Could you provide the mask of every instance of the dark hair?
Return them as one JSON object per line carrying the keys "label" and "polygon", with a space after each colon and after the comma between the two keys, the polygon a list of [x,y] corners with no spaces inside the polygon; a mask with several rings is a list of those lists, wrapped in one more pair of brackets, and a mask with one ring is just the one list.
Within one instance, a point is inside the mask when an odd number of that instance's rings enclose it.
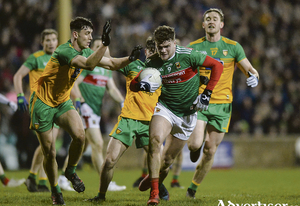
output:
{"label": "dark hair", "polygon": [[44,40],[46,35],[53,34],[55,34],[57,38],[58,36],[58,32],[56,30],[52,29],[44,29],[41,34],[41,42],[43,43]]}
{"label": "dark hair", "polygon": [[93,25],[91,21],[89,19],[82,17],[77,17],[71,21],[70,24],[70,30],[72,31],[74,30],[78,32],[86,27],[86,26],[92,28],[93,30]]}
{"label": "dark hair", "polygon": [[155,48],[155,42],[152,36],[149,36],[146,41],[146,48],[151,50],[151,49]]}
{"label": "dark hair", "polygon": [[224,15],[221,9],[215,8],[210,8],[209,10],[205,11],[204,15],[203,13],[203,17],[205,20],[205,15],[208,13],[213,12],[217,12],[220,16],[221,23],[222,22],[224,22]]}
{"label": "dark hair", "polygon": [[171,40],[175,40],[175,32],[174,28],[169,26],[163,25],[164,26],[159,26],[159,27],[155,29],[154,34],[153,34],[155,42],[158,42],[156,43],[160,44],[166,41]]}

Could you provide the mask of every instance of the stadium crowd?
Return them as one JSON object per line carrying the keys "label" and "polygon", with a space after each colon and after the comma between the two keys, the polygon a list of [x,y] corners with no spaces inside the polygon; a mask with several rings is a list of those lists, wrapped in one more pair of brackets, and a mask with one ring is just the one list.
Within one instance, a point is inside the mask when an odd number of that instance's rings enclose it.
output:
{"label": "stadium crowd", "polygon": [[[185,0],[151,0],[145,1],[131,0],[91,1],[73,0],[73,16],[83,16],[92,20],[94,24],[94,35],[99,35],[106,20],[111,18],[113,29],[111,35],[113,40],[109,46],[112,56],[119,57],[127,55],[132,50],[132,45],[143,44],[147,38],[157,26],[166,24],[175,28],[178,40],[179,38],[183,46],[205,35],[202,28],[203,12],[212,7],[217,7],[223,10],[225,17],[225,27],[222,32],[223,35],[238,42],[242,45],[249,60],[261,75],[258,87],[250,89],[246,87],[246,79],[242,72],[238,71],[234,74],[233,83],[234,97],[232,118],[229,133],[244,133],[259,137],[263,134],[275,136],[282,135],[300,133],[300,120],[299,116],[300,108],[300,70],[296,69],[300,66],[300,37],[300,0],[249,0],[237,2],[233,0],[205,0],[201,1]],[[57,5],[55,0],[0,0],[0,92],[10,99],[16,101],[16,95],[13,89],[13,75],[31,53],[41,48],[40,41],[40,32],[46,28],[57,28]],[[14,114],[5,107],[1,107],[1,134],[0,143],[9,141],[13,144],[19,145],[18,149],[27,145],[34,150],[37,145],[28,144],[28,135],[33,139],[37,139],[28,128],[29,120],[27,115],[18,113]],[[104,104],[102,118],[102,131],[108,133],[117,120],[120,110],[116,109],[119,105],[110,98],[106,98]],[[125,94],[125,79],[114,71],[114,77],[118,87]]]}

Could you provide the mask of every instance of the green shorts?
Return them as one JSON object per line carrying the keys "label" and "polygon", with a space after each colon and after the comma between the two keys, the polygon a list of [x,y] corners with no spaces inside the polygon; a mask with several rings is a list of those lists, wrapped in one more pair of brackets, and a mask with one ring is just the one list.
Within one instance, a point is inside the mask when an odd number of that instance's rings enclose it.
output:
{"label": "green shorts", "polygon": [[228,132],[228,130],[230,123],[232,107],[232,106],[231,102],[230,104],[226,103],[227,104],[209,104],[208,109],[207,111],[198,112],[197,120],[198,119],[199,120],[206,121],[208,125],[209,124],[215,127],[218,131],[226,133]]}
{"label": "green shorts", "polygon": [[71,100],[70,99],[56,107],[52,107],[47,105],[42,101],[35,95],[35,92],[33,92],[30,99],[30,104],[29,108],[31,120],[30,121],[30,129],[35,130],[39,132],[44,132],[49,130],[55,125],[54,123],[57,118],[61,115],[70,110],[73,109],[75,110],[74,106]]}
{"label": "green shorts", "polygon": [[110,134],[109,135],[119,140],[123,143],[128,146],[132,146],[133,141],[135,137],[135,139],[136,148],[141,148],[149,145],[149,121],[143,121],[135,120],[127,118],[124,118],[120,116],[118,118],[118,122],[114,127]]}

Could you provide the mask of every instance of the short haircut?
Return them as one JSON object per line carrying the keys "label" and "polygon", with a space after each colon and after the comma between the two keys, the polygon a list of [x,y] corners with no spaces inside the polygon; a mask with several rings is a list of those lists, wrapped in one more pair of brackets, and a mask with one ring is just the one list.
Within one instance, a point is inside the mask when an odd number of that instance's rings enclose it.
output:
{"label": "short haircut", "polygon": [[220,16],[221,23],[222,22],[224,22],[224,15],[221,9],[215,8],[211,8],[206,11],[205,12],[203,15],[203,19],[205,19],[205,15],[208,13],[213,12],[217,12]]}
{"label": "short haircut", "polygon": [[155,30],[153,36],[156,43],[161,44],[166,41],[173,40],[175,40],[175,32],[174,28],[169,26],[163,25],[164,26],[160,26],[156,29]]}
{"label": "short haircut", "polygon": [[53,34],[55,34],[58,39],[58,32],[56,30],[52,29],[44,29],[41,34],[41,42],[43,43],[44,40],[46,35]]}
{"label": "short haircut", "polygon": [[93,26],[92,22],[88,19],[83,17],[77,17],[71,21],[70,24],[70,30],[72,31],[76,30],[75,31],[79,32],[86,27],[86,26],[91,28],[94,29]]}
{"label": "short haircut", "polygon": [[150,50],[154,48],[155,50],[155,42],[152,36],[149,36],[146,41],[146,48]]}

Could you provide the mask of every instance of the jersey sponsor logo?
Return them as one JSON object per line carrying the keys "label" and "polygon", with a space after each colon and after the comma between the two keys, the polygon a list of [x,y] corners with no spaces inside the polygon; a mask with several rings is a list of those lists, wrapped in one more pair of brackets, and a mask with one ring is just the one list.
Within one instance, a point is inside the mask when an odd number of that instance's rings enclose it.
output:
{"label": "jersey sponsor logo", "polygon": [[226,56],[228,55],[228,50],[223,50],[223,55]]}
{"label": "jersey sponsor logo", "polygon": [[104,87],[107,85],[107,82],[109,78],[106,76],[99,75],[95,75],[89,74],[91,75],[87,75],[84,79],[83,82],[89,84],[91,84],[95,86]]}
{"label": "jersey sponsor logo", "polygon": [[194,68],[190,67],[176,72],[170,73],[172,74],[163,75],[162,78],[163,84],[171,84],[184,82],[190,80],[188,79],[192,79],[195,75],[199,74],[198,73],[197,69],[192,69]]}
{"label": "jersey sponsor logo", "polygon": [[116,134],[120,134],[122,131],[119,127],[118,129],[117,127]]}
{"label": "jersey sponsor logo", "polygon": [[207,52],[205,51],[197,51],[195,52],[199,52],[205,55],[207,55]]}

